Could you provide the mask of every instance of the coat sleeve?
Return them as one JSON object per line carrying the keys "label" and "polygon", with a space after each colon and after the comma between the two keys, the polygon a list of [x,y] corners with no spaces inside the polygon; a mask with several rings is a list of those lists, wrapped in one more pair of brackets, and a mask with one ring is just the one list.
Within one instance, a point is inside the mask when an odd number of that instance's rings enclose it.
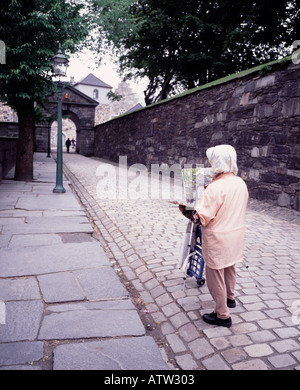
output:
{"label": "coat sleeve", "polygon": [[206,226],[215,218],[218,213],[224,202],[224,195],[219,185],[215,185],[212,183],[207,187],[197,203],[195,209],[200,217],[201,225]]}

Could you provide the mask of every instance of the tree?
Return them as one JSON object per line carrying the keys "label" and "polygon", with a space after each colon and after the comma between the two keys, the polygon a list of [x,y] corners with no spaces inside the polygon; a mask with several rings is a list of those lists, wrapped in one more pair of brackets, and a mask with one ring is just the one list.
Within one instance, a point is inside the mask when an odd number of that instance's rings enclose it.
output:
{"label": "tree", "polygon": [[0,36],[6,46],[6,65],[0,65],[0,99],[17,111],[19,126],[19,138],[17,146],[17,153],[15,175],[16,180],[32,181],[33,177],[34,130],[37,105],[43,105],[46,96],[53,91],[53,83],[51,77],[51,58],[55,55],[58,48],[58,42],[61,42],[63,48],[71,53],[75,52],[79,45],[87,35],[89,23],[83,12],[83,6],[79,1],[55,0],[1,0],[0,17]]}
{"label": "tree", "polygon": [[256,2],[233,0],[217,0],[213,1],[195,0],[141,0],[137,1],[125,0],[93,0],[93,9],[99,29],[98,50],[104,42],[112,44],[119,56],[120,71],[124,73],[126,78],[148,77],[149,82],[145,95],[146,105],[165,98],[179,89],[189,89],[230,74],[291,53],[291,45],[300,32],[299,0],[263,0]]}

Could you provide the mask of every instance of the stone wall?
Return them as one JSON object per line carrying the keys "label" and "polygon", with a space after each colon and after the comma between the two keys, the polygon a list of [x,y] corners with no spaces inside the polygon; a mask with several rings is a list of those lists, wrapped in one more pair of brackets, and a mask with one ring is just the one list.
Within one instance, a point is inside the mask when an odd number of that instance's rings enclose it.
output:
{"label": "stone wall", "polygon": [[118,162],[119,156],[127,156],[128,164],[139,163],[146,164],[148,168],[154,163],[165,163],[169,165],[182,162],[191,163],[203,163],[206,149],[217,144],[226,143],[233,145],[237,150],[238,158],[239,174],[247,183],[251,197],[263,200],[273,201],[281,206],[290,207],[300,211],[300,66],[288,61],[280,63],[276,62],[263,67],[258,67],[198,88],[135,112],[96,126],[95,131],[95,156],[105,158]]}
{"label": "stone wall", "polygon": [[0,137],[18,137],[19,131],[17,122],[1,122],[0,120]]}
{"label": "stone wall", "polygon": [[9,137],[4,137],[0,136],[0,182],[14,166],[15,165],[16,153],[17,138]]}
{"label": "stone wall", "polygon": [[16,122],[18,121],[18,117],[16,112],[9,107],[9,106],[2,102],[0,102],[0,122]]}

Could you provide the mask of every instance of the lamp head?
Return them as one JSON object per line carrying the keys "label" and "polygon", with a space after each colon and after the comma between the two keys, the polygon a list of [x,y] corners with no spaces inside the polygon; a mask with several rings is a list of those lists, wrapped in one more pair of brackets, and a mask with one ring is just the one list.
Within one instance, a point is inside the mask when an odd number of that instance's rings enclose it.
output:
{"label": "lamp head", "polygon": [[53,72],[55,76],[59,76],[62,77],[66,76],[67,69],[69,61],[66,56],[62,53],[61,46],[61,44],[59,44],[59,48],[57,54],[53,57],[51,59],[53,68]]}

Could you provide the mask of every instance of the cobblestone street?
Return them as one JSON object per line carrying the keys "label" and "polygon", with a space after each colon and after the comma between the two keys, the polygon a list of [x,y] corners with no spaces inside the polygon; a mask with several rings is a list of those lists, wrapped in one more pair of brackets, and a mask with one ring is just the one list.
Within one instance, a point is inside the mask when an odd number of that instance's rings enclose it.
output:
{"label": "cobblestone street", "polygon": [[93,225],[97,237],[114,265],[115,270],[131,294],[147,331],[165,351],[170,367],[184,369],[230,370],[257,369],[257,370],[300,369],[300,261],[299,252],[300,222],[299,213],[295,211],[273,206],[267,203],[250,200],[247,213],[245,260],[238,265],[236,295],[237,307],[230,309],[233,323],[231,329],[207,325],[202,319],[202,314],[214,310],[214,304],[206,285],[199,287],[194,278],[187,278],[185,294],[183,298],[183,273],[177,268],[179,248],[187,222],[174,203],[166,199],[143,200],[101,199],[97,198],[97,185],[100,179],[96,175],[97,168],[106,161],[70,153],[64,155],[64,171]]}

